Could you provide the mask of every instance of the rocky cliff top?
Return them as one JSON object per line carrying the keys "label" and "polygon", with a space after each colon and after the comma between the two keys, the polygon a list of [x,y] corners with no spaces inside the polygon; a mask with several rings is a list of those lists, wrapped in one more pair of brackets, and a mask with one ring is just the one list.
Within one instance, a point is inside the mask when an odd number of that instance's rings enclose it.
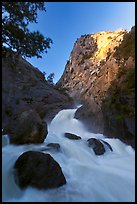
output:
{"label": "rocky cliff top", "polygon": [[[91,97],[91,91],[99,93],[98,92],[100,88],[97,87],[102,87],[101,80],[102,82],[103,80],[104,84],[105,85],[113,79],[116,74],[118,67],[115,62],[115,58],[111,58],[111,60],[108,60],[112,54],[113,54],[115,49],[121,42],[125,33],[127,33],[127,31],[123,30],[117,30],[119,31],[111,32],[99,32],[96,34],[90,34],[80,37],[75,43],[68,62],[65,68],[65,70],[61,78],[57,84],[58,86],[62,86],[67,89],[68,89],[69,94],[76,99],[81,101],[89,99],[89,94]],[[100,83],[96,81],[96,78],[101,78]],[[112,69],[107,69],[108,65]],[[105,78],[102,80],[101,77]],[[96,87],[96,92],[95,89],[95,88],[92,87]],[[108,88],[104,89],[103,87],[104,91]],[[96,93],[92,93],[92,95],[94,94]]]}

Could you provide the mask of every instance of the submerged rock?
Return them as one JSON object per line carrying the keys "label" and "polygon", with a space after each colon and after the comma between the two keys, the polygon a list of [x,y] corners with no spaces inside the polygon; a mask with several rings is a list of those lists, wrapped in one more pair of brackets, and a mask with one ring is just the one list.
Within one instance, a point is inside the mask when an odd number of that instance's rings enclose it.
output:
{"label": "submerged rock", "polygon": [[103,144],[98,140],[94,138],[91,138],[87,140],[89,148],[90,147],[92,147],[93,150],[96,155],[101,155],[105,153],[105,149]]}
{"label": "submerged rock", "polygon": [[47,146],[51,148],[56,150],[60,150],[60,144],[56,143],[48,143]]}
{"label": "submerged rock", "polygon": [[81,137],[71,133],[65,133],[64,136],[69,139],[76,140],[82,139],[81,138]]}
{"label": "submerged rock", "polygon": [[44,189],[55,188],[63,185],[66,184],[66,180],[60,166],[53,158],[50,154],[45,154],[40,152],[32,151],[28,151],[19,156],[19,157],[16,161],[14,167],[15,172],[14,176],[16,184],[21,188],[24,188],[28,186],[37,187],[35,188]]}
{"label": "submerged rock", "polygon": [[46,146],[39,149],[37,150],[40,151],[45,151],[52,150],[59,151],[60,149],[60,144],[56,143],[48,143]]}

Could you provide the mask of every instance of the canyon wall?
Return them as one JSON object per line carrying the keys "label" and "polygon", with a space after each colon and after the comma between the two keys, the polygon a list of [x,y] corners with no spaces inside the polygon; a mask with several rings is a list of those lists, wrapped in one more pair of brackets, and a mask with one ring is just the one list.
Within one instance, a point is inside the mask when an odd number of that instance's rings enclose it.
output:
{"label": "canyon wall", "polygon": [[[129,138],[134,138],[134,81],[134,77],[135,59],[134,55],[135,35],[135,27],[133,27],[129,33],[125,30],[119,30],[112,32],[99,32],[95,34],[90,34],[81,36],[75,43],[69,59],[65,67],[64,73],[56,85],[60,89],[64,89],[78,103],[80,103],[84,105],[76,112],[75,117],[79,119],[84,122],[88,129],[93,132],[98,133],[102,133],[108,136],[118,137],[122,139],[126,137],[130,140]],[[112,92],[118,92],[119,94],[115,94],[119,99],[118,107],[114,106],[118,103],[111,103],[113,96]],[[128,87],[127,83],[132,83]],[[122,103],[126,107],[122,108]],[[118,130],[121,126],[122,131]]]}

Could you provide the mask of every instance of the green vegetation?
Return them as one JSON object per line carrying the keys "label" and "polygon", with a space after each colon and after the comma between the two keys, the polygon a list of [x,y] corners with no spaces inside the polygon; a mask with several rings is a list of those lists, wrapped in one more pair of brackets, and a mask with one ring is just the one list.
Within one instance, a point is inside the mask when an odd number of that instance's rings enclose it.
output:
{"label": "green vegetation", "polygon": [[[128,39],[128,35],[127,34],[123,41],[117,49],[114,55],[116,57],[119,68],[116,78],[112,81],[110,86],[108,90],[107,91],[106,96],[102,102],[102,109],[104,120],[104,134],[112,136],[117,136],[122,140],[127,143],[129,142],[130,143],[134,145],[134,132],[135,110],[135,74],[134,59],[134,55],[131,55],[134,53],[133,47],[135,47],[129,45],[131,39],[133,40],[132,45],[135,43],[132,37],[131,37],[134,31],[135,30],[131,30],[130,35],[129,41],[124,41]],[[127,48],[130,48],[128,53],[123,49],[127,49]],[[126,43],[127,47],[123,48]],[[128,58],[132,56],[133,60],[131,57],[131,60]],[[129,59],[128,61],[125,60]]]}
{"label": "green vegetation", "polygon": [[53,80],[53,78],[56,76],[54,75],[56,74],[52,73],[48,75],[50,76],[47,77],[47,81],[50,85],[54,85]]}
{"label": "green vegetation", "polygon": [[102,66],[105,64],[105,60],[101,60],[100,63],[101,67]]}
{"label": "green vegetation", "polygon": [[133,56],[131,57],[135,58],[135,27],[132,27],[131,31],[130,32],[125,34],[122,42],[117,48],[116,46],[116,50],[114,54],[114,58],[115,56],[117,60],[118,58],[118,60],[122,58],[127,59],[130,57],[128,56]]}
{"label": "green vegetation", "polygon": [[93,52],[91,51],[86,51],[85,54],[84,53],[81,60],[78,64],[78,66],[84,63],[84,61],[88,59],[92,56]]}
{"label": "green vegetation", "polygon": [[125,105],[122,101],[122,99],[120,93],[121,92],[115,92],[115,91],[110,94],[112,94],[110,98],[106,100],[108,100],[109,101],[105,101],[105,108],[107,111],[111,111],[113,112],[114,110],[116,122],[117,120],[118,122],[125,118],[133,117],[135,113],[133,107],[130,107],[130,106],[126,101]]}
{"label": "green vegetation", "polygon": [[122,90],[127,91],[128,93],[135,90],[135,68],[131,68],[127,69],[122,66],[121,66],[117,75],[117,79],[120,79],[121,77],[124,78]]}
{"label": "green vegetation", "polygon": [[4,48],[8,46],[9,50],[13,51],[22,56],[27,57],[32,57],[36,56],[38,58],[42,58],[41,53],[46,52],[47,52],[47,48],[50,48],[50,43],[51,45],[52,41],[50,38],[46,38],[38,31],[31,32],[28,28],[29,23],[37,23],[37,14],[38,10],[42,11],[46,11],[46,9],[44,5],[44,2],[2,2],[2,48],[3,53],[5,50]]}
{"label": "green vegetation", "polygon": [[133,101],[132,97],[134,97],[135,89],[135,67],[126,69],[126,67],[122,66],[121,66],[117,75],[117,76],[116,80],[113,81],[108,91],[108,96],[105,100],[103,104],[104,106],[105,104],[105,110],[107,111],[114,112],[116,121],[119,122],[125,118],[132,117],[134,117],[135,113],[134,107],[130,105],[133,103],[129,101]]}
{"label": "green vegetation", "polygon": [[112,39],[112,37],[110,36],[108,36],[108,39]]}
{"label": "green vegetation", "polygon": [[66,95],[66,93],[68,90],[69,89],[61,86],[63,85],[59,84],[57,84],[55,85],[55,89],[56,89],[62,93],[65,93]]}
{"label": "green vegetation", "polygon": [[71,102],[73,100],[72,97],[71,98],[67,92],[69,89],[64,87],[63,88],[61,84],[56,84],[55,87],[56,91],[57,90],[62,94],[66,95]]}
{"label": "green vegetation", "polygon": [[70,61],[68,60],[67,59],[67,64],[65,65],[68,65]]}
{"label": "green vegetation", "polygon": [[135,90],[135,68],[130,68],[132,69],[127,70],[125,74],[126,75],[127,89],[130,90],[128,89]]}

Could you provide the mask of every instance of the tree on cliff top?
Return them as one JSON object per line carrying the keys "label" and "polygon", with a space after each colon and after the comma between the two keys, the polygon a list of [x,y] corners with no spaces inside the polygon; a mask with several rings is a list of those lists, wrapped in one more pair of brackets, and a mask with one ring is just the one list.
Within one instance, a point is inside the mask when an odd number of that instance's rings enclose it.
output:
{"label": "tree on cliff top", "polygon": [[44,5],[44,2],[2,2],[2,48],[7,47],[11,50],[16,52],[21,55],[25,57],[32,57],[36,56],[38,58],[42,58],[41,53],[47,52],[47,49],[50,48],[50,43],[51,45],[52,41],[50,38],[46,38],[38,31],[31,32],[27,27],[29,23],[37,23],[37,14],[38,10],[45,11],[46,11],[46,9]]}
{"label": "tree on cliff top", "polygon": [[54,85],[53,79],[55,76],[55,74],[54,73],[50,73],[48,77],[47,78],[47,82],[52,85]]}

